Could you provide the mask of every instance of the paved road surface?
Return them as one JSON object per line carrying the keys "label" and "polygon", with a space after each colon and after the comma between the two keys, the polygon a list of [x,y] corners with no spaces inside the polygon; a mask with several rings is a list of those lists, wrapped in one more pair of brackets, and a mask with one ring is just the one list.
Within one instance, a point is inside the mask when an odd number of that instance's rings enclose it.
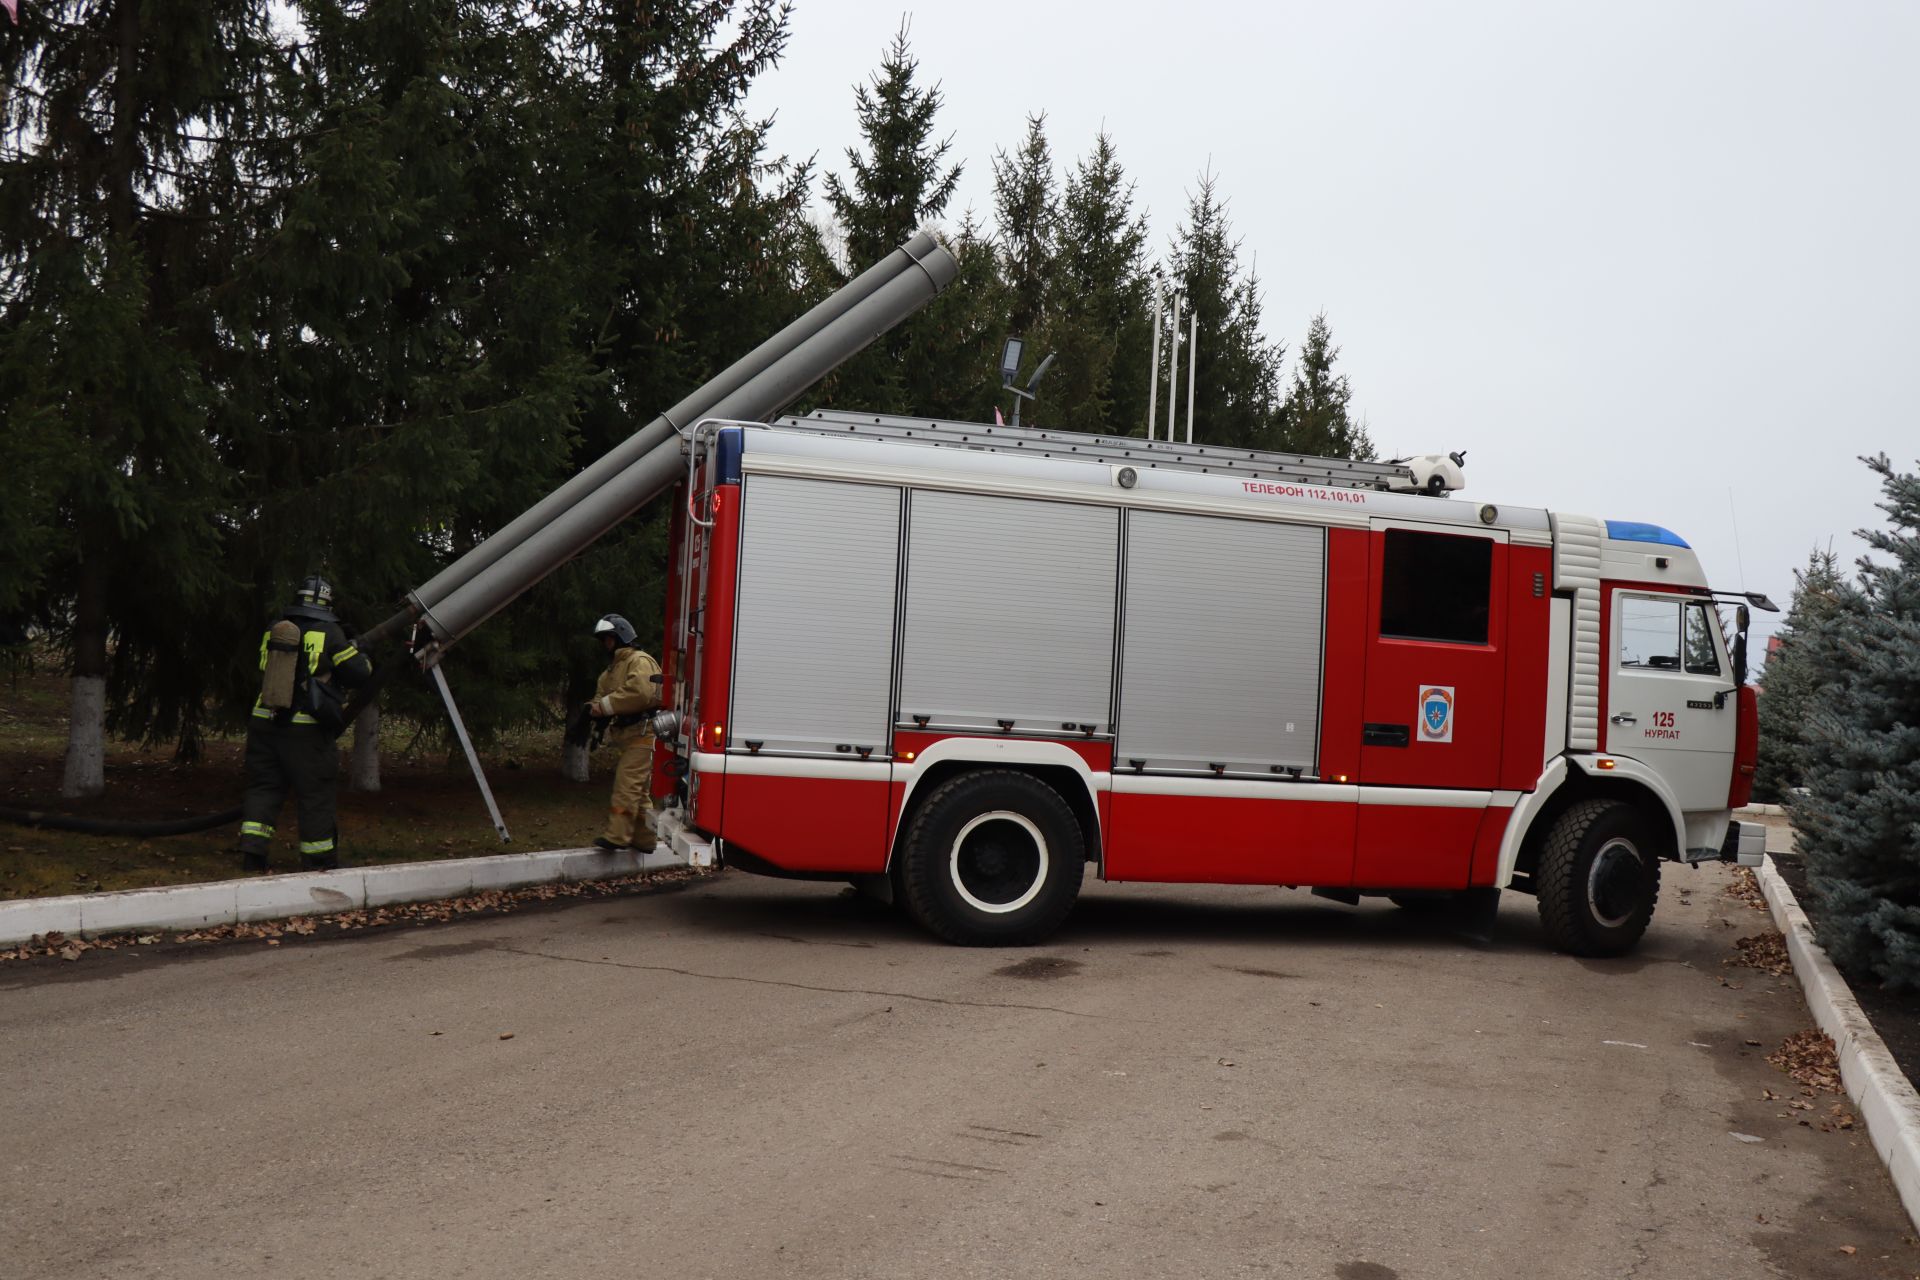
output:
{"label": "paved road surface", "polygon": [[1761,1094],[1792,1090],[1762,1056],[1809,1019],[1790,981],[1721,967],[1733,938],[1767,928],[1764,915],[1721,897],[1719,869],[1676,873],[1645,949],[1622,962],[1580,962],[1542,950],[1530,899],[1510,899],[1489,941],[1422,926],[1386,906],[1349,909],[1281,890],[1094,887],[1055,944],[1027,952],[947,949],[834,887],[729,875],[677,892],[331,940],[129,952],[0,967],[0,1276],[1323,1277],[1908,1277],[1920,1272],[1920,1250],[1862,1133],[1819,1133]]}

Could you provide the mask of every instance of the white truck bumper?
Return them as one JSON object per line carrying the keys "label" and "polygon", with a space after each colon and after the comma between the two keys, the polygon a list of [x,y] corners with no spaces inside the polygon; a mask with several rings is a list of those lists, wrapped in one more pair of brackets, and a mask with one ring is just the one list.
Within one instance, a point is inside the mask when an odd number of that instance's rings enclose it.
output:
{"label": "white truck bumper", "polygon": [[1737,830],[1737,839],[1728,842],[1736,855],[1729,861],[1742,867],[1759,868],[1766,854],[1766,828],[1763,824],[1737,821],[1733,824]]}

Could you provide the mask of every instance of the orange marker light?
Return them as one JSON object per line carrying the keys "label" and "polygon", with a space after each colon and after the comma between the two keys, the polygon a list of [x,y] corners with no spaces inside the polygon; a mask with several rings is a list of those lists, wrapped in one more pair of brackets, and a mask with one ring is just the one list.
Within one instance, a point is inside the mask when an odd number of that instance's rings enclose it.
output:
{"label": "orange marker light", "polygon": [[1616,767],[1616,763],[1613,759],[1607,758],[1598,758],[1595,765],[1602,770],[1611,770]]}
{"label": "orange marker light", "polygon": [[898,754],[898,759],[904,762],[910,762],[915,759],[916,753],[912,751],[903,751]]}
{"label": "orange marker light", "polygon": [[1336,775],[1335,781],[1338,783],[1345,783],[1349,780],[1347,775]]}

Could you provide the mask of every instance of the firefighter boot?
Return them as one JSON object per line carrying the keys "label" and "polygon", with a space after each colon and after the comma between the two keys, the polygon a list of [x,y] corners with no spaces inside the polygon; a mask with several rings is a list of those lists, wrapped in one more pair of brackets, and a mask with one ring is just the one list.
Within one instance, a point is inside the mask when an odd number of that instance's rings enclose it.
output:
{"label": "firefighter boot", "polygon": [[241,869],[249,874],[265,874],[269,868],[269,851],[274,829],[271,824],[251,820],[242,822],[242,831],[237,847],[241,857]]}
{"label": "firefighter boot", "polygon": [[302,840],[300,847],[300,864],[303,871],[317,871],[334,870],[339,867],[337,836],[327,836],[317,840]]}
{"label": "firefighter boot", "polygon": [[636,816],[635,830],[630,846],[635,853],[642,855],[653,852],[657,846],[657,838],[654,825],[655,811],[650,802],[643,802]]}

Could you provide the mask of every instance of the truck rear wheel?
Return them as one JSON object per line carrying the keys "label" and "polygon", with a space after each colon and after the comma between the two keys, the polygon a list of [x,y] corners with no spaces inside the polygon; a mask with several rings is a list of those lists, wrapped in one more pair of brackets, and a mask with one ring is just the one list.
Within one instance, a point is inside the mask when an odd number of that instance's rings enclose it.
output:
{"label": "truck rear wheel", "polygon": [[985,770],[961,775],[941,784],[915,811],[902,852],[901,880],[906,908],[916,922],[946,942],[978,946],[1021,946],[1039,942],[1059,927],[1077,899],[1085,864],[1085,843],[1072,809],[1053,788],[1031,775],[1007,770]]}
{"label": "truck rear wheel", "polygon": [[1534,876],[1540,917],[1551,940],[1560,949],[1579,956],[1611,956],[1625,953],[1637,943],[1650,923],[1659,892],[1661,867],[1645,820],[1632,806],[1615,800],[1591,799],[1574,803],[1554,823],[1541,850]]}

